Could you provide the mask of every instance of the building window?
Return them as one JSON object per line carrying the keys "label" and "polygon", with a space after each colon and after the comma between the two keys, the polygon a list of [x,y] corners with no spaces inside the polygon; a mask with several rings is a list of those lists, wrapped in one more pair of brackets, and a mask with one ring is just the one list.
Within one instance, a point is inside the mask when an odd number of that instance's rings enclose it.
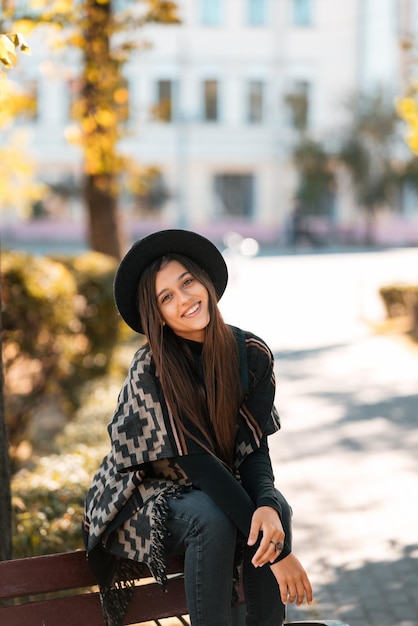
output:
{"label": "building window", "polygon": [[310,26],[312,23],[312,0],[292,0],[292,16],[293,24],[297,26]]}
{"label": "building window", "polygon": [[218,174],[214,176],[214,187],[217,203],[217,212],[219,216],[226,217],[252,217],[254,210],[254,176],[251,174],[231,174]]}
{"label": "building window", "polygon": [[294,128],[300,131],[304,131],[308,128],[310,115],[310,98],[311,86],[309,82],[305,80],[299,80],[294,82],[292,89],[285,97],[285,101],[288,109],[289,117],[289,124]]}
{"label": "building window", "polygon": [[267,24],[267,0],[247,0],[247,19],[248,23],[252,26],[261,26]]}
{"label": "building window", "polygon": [[203,116],[205,121],[218,121],[219,117],[218,94],[219,89],[217,80],[205,80],[204,83],[204,109]]}
{"label": "building window", "polygon": [[175,103],[176,85],[175,81],[166,79],[157,80],[156,89],[156,103],[153,109],[155,119],[162,122],[172,122],[175,118]]}
{"label": "building window", "polygon": [[200,0],[200,16],[202,25],[215,26],[220,25],[221,21],[221,0]]}
{"label": "building window", "polygon": [[264,82],[257,80],[252,80],[248,82],[247,93],[248,102],[247,117],[247,121],[250,123],[262,123],[264,116]]}

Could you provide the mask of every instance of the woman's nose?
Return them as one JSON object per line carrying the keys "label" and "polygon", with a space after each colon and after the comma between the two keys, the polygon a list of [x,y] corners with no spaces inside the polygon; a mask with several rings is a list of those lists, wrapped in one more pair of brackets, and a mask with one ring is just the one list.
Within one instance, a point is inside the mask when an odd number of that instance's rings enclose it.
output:
{"label": "woman's nose", "polygon": [[180,290],[179,293],[179,299],[181,303],[187,302],[189,299],[189,294],[183,290]]}

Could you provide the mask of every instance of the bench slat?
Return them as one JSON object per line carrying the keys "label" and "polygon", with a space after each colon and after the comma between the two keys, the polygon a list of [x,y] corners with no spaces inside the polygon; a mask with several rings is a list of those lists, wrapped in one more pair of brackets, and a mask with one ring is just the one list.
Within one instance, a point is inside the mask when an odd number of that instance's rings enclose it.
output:
{"label": "bench slat", "polygon": [[144,586],[138,588],[128,608],[126,615],[125,624],[150,621],[156,618],[156,607],[158,607],[158,614],[161,618],[170,617],[174,615],[182,615],[187,614],[185,591],[183,578],[179,578],[170,580],[167,592],[163,592],[158,584]]}
{"label": "bench slat", "polygon": [[[82,623],[91,626],[103,626],[103,617],[98,593],[90,593],[81,595],[36,602],[18,606],[0,608],[0,623],[9,626],[73,626],[77,623],[77,619],[82,615]],[[159,618],[185,614],[185,608],[186,604],[183,579],[175,579],[170,581],[167,593],[164,593],[158,585],[141,586],[137,588],[127,612],[124,624],[128,625],[139,622],[151,621],[158,612]]]}
{"label": "bench slat", "polygon": [[16,560],[0,562],[0,598],[8,598],[41,593],[92,586],[96,584],[92,573],[86,562],[85,552],[80,550],[74,552],[16,559]]}
{"label": "bench slat", "polygon": [[101,614],[100,601],[97,594],[88,594],[84,595],[44,601],[17,606],[0,608],[0,623],[10,626],[26,626],[24,625],[37,626],[74,626],[82,615],[83,623],[93,626],[103,626],[103,615]]}
{"label": "bench slat", "polygon": [[[8,561],[0,561],[0,598],[8,598],[88,587],[97,585],[86,559],[85,551],[79,550],[72,552],[24,558]],[[181,556],[171,559],[168,571],[173,573],[182,571],[183,567]]]}

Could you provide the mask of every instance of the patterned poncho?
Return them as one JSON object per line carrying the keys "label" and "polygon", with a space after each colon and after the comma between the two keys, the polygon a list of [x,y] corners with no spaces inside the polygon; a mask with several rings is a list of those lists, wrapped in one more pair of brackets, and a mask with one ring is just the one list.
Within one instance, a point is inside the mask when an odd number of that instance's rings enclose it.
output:
{"label": "patterned poncho", "polygon": [[[139,578],[149,571],[163,587],[167,584],[164,548],[165,523],[168,497],[181,497],[181,493],[192,486],[173,458],[200,451],[198,443],[179,432],[164,400],[149,345],[145,344],[135,354],[126,379],[120,392],[116,410],[108,428],[111,448],[94,477],[86,499],[83,529],[88,557],[99,584],[107,626],[116,626],[120,623],[130,598],[130,587],[119,581]],[[237,431],[235,451],[235,473],[239,481],[239,465],[246,456],[259,447],[262,436],[271,434],[280,428],[279,418],[273,403],[275,390],[272,355],[266,344],[253,334],[231,327],[238,342],[240,359],[240,377],[243,390],[243,401],[237,417]]]}

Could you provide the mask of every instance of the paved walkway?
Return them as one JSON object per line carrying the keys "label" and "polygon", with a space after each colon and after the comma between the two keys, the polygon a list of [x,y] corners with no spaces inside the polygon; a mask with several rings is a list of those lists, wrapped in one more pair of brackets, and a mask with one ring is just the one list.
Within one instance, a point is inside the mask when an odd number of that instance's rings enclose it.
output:
{"label": "paved walkway", "polygon": [[315,602],[312,607],[289,610],[289,619],[339,619],[353,626],[418,626],[418,620],[418,365],[418,352],[393,337],[373,335],[366,333],[346,343],[293,352],[276,353],[278,386],[277,403],[281,411],[283,430],[270,442],[277,483],[282,487],[294,509],[294,537],[295,551],[309,572],[314,586]]}
{"label": "paved walkway", "polygon": [[308,571],[314,585],[315,603],[310,607],[289,610],[289,619],[339,619],[353,626],[418,626],[418,350],[398,338],[374,334],[364,320],[376,322],[385,318],[378,292],[379,286],[393,282],[417,282],[418,249],[399,250],[366,254],[311,255],[230,262],[230,284],[221,302],[226,320],[257,333],[268,342],[276,357],[277,389],[276,403],[282,418],[282,431],[271,439],[270,444],[277,484],[287,496],[294,509],[294,550]]}

